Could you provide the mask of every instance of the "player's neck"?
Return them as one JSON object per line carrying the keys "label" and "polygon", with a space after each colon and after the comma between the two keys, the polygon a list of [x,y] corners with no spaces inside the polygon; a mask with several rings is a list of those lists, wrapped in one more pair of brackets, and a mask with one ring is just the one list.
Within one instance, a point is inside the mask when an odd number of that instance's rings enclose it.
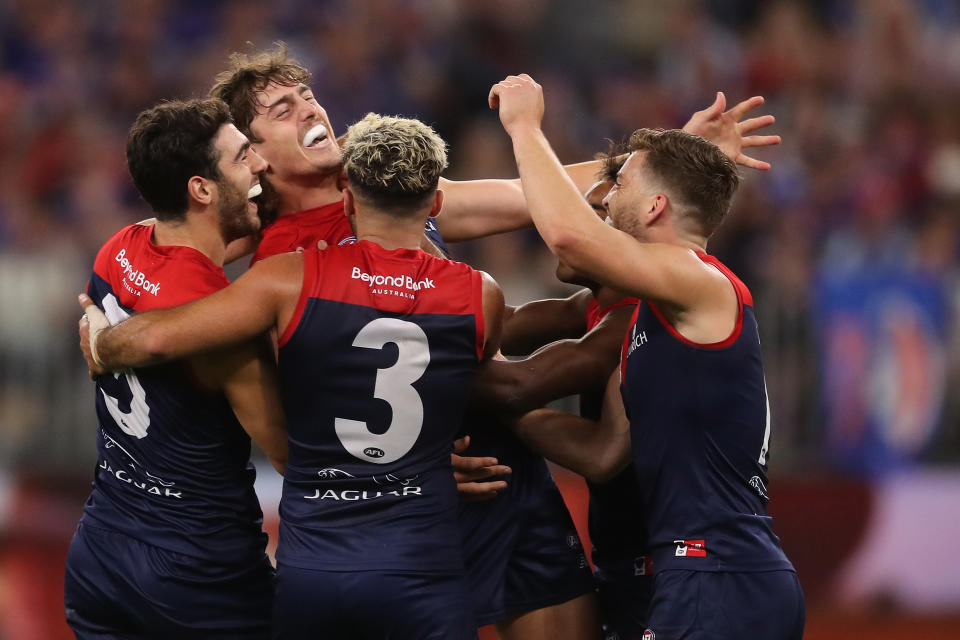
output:
{"label": "player's neck", "polygon": [[355,220],[358,240],[364,240],[374,242],[387,250],[402,249],[420,249],[425,221],[418,217],[407,220],[385,215],[358,211]]}
{"label": "player's neck", "polygon": [[608,287],[602,286],[591,290],[600,309],[603,309],[612,305],[618,302],[627,296]]}
{"label": "player's neck", "polygon": [[218,227],[205,222],[198,221],[188,214],[185,220],[177,221],[156,221],[153,232],[153,243],[159,246],[184,246],[193,248],[207,256],[215,265],[223,267],[226,251],[226,245]]}
{"label": "player's neck", "polygon": [[339,202],[344,198],[337,182],[338,174],[328,174],[319,178],[315,177],[303,180],[293,180],[278,184],[274,181],[272,183],[279,197],[278,215],[282,216]]}

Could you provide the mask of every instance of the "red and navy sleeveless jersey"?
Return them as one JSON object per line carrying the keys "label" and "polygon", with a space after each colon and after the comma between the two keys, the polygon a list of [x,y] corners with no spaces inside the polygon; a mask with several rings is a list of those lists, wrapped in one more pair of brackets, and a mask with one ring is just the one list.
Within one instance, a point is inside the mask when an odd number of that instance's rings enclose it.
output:
{"label": "red and navy sleeveless jersey", "polygon": [[281,523],[278,561],[295,567],[331,570],[394,569],[408,571],[453,571],[462,569],[460,535],[456,525],[457,493],[450,462],[453,441],[460,428],[469,391],[484,345],[481,274],[461,263],[435,258],[419,250],[388,250],[367,241],[304,253],[304,284],[295,312],[279,341],[279,366],[290,447],[280,511]]}
{"label": "red and navy sleeveless jersey", "polygon": [[[608,482],[601,484],[587,483],[590,496],[588,512],[588,528],[592,545],[592,559],[598,569],[612,572],[622,572],[624,566],[631,567],[635,574],[646,575],[649,571],[649,564],[646,560],[646,531],[643,519],[639,493],[632,464]],[[589,333],[614,309],[626,306],[635,306],[639,301],[634,298],[626,298],[601,309],[596,298],[592,298],[586,310],[586,326]],[[580,412],[583,417],[594,420],[600,420],[603,398],[603,392],[580,395]]]}
{"label": "red and navy sleeveless jersey", "polygon": [[[330,204],[282,216],[263,230],[261,241],[251,260],[251,266],[257,262],[270,256],[302,249],[315,249],[321,239],[331,246],[344,244],[355,240],[355,233],[344,211],[343,200]],[[427,219],[425,234],[449,257],[449,252],[432,217]]]}
{"label": "red and navy sleeveless jersey", "polygon": [[638,304],[630,330],[625,340],[621,368],[621,392],[630,422],[634,466],[642,497],[654,570],[759,571],[792,568],[772,530],[772,520],[767,514],[767,454],[770,431],[770,418],[757,327],[750,290],[714,257],[698,252],[700,259],[721,271],[732,282],[740,306],[735,328],[725,340],[711,344],[693,344],[672,327],[654,304],[644,301]]}
{"label": "red and navy sleeveless jersey", "polygon": [[[255,472],[250,462],[250,441],[223,394],[201,389],[183,362],[99,376],[96,382],[96,410],[99,423],[98,446],[99,457],[91,493],[82,519],[90,525],[115,530],[155,546],[214,561],[239,560],[263,555],[266,539],[262,531],[262,513],[253,488]],[[154,226],[130,225],[113,236],[99,251],[87,293],[114,324],[134,313],[179,305],[212,293],[230,284],[222,271],[198,250],[183,246],[156,246],[151,239]]]}

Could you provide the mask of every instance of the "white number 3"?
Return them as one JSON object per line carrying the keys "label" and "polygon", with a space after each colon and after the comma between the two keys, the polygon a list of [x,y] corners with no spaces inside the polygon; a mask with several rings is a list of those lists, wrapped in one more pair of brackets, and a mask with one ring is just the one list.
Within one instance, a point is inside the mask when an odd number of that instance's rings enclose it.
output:
{"label": "white number 3", "polygon": [[[150,409],[146,402],[146,394],[136,375],[131,372],[126,373],[113,373],[114,377],[118,379],[124,375],[132,396],[130,403],[130,412],[124,412],[120,409],[118,399],[110,395],[101,387],[100,390],[104,398],[106,409],[122,431],[139,439],[146,437],[150,422],[149,413]],[[112,325],[118,323],[130,316],[120,306],[114,294],[107,294],[102,301],[105,314]]]}
{"label": "white number 3", "polygon": [[397,460],[410,451],[419,436],[423,422],[423,404],[418,392],[411,385],[422,376],[430,362],[429,344],[424,330],[414,323],[393,318],[377,318],[360,329],[352,346],[373,349],[382,349],[387,342],[396,344],[399,352],[397,362],[388,368],[377,370],[374,397],[386,401],[392,409],[392,420],[387,430],[381,434],[371,433],[366,422],[342,418],[335,418],[335,431],[345,449],[352,455],[362,460],[379,464],[386,464]]}

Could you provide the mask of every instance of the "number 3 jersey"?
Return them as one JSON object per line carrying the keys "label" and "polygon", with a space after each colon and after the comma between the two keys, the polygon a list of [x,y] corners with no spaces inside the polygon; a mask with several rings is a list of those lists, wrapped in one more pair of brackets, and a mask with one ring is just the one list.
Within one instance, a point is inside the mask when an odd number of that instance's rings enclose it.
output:
{"label": "number 3 jersey", "polygon": [[[97,377],[96,410],[99,422],[98,447],[99,457],[91,494],[85,506],[84,524],[115,530],[157,547],[219,562],[240,562],[263,555],[266,538],[262,531],[262,514],[253,487],[255,472],[249,462],[251,441],[237,420],[223,394],[201,389],[184,362]],[[159,246],[152,243],[153,226],[131,225],[116,233],[99,251],[87,292],[113,324],[134,313],[178,305],[208,295],[230,284],[223,271],[197,250],[182,246]]]}
{"label": "number 3 jersey", "polygon": [[766,475],[770,422],[759,340],[750,291],[736,276],[712,256],[698,252],[700,259],[716,268],[730,280],[736,292],[739,308],[735,329],[727,339],[711,345],[690,342],[672,327],[656,306],[644,300],[638,304],[624,345],[621,392],[630,422],[634,465],[642,500],[655,572],[671,569],[742,572],[793,569],[780,546],[767,513]]}
{"label": "number 3 jersey", "polygon": [[481,274],[462,263],[439,259],[418,250],[387,250],[372,242],[361,242],[304,253],[304,282],[296,310],[279,341],[279,370],[290,445],[280,509],[281,523],[277,562],[302,568],[330,570],[389,570],[441,572],[462,570],[460,535],[456,522],[457,493],[450,462],[453,441],[458,432],[484,341]]}

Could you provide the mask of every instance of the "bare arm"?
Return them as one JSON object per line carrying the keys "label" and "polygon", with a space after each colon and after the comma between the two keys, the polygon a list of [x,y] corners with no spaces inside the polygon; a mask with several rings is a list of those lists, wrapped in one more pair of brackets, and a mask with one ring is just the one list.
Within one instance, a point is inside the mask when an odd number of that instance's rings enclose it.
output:
{"label": "bare arm", "polygon": [[525,413],[556,399],[579,393],[601,392],[609,376],[619,361],[621,345],[632,313],[632,307],[619,307],[610,312],[600,323],[578,340],[563,340],[547,345],[526,359],[515,361],[493,361],[486,363],[475,380],[472,402],[488,411],[502,411],[515,414]]}
{"label": "bare arm", "polygon": [[[533,224],[526,202],[520,180],[489,179],[483,180],[455,181],[440,179],[440,187],[445,195],[443,206],[435,221],[446,242],[464,241],[529,227]],[[564,166],[564,170],[570,178],[583,192],[594,182],[601,165],[599,161],[588,161]]]}
{"label": "bare arm", "polygon": [[[489,180],[455,181],[441,179],[440,186],[446,194],[446,201],[436,222],[446,241],[468,240],[528,227],[533,224],[519,180]],[[743,154],[742,149],[780,144],[780,135],[745,135],[775,123],[772,114],[742,120],[746,114],[764,103],[764,98],[756,96],[743,101],[726,111],[726,98],[722,92],[718,92],[715,102],[708,107],[693,114],[683,129],[713,142],[738,164],[760,170],[769,170],[770,164]],[[563,166],[564,171],[582,195],[594,181],[601,167],[597,160]]]}
{"label": "bare arm", "polygon": [[582,198],[577,188],[562,170],[540,127],[543,110],[543,100],[540,86],[527,76],[512,76],[491,89],[491,106],[500,108],[500,118],[511,137],[527,201],[537,228],[546,243],[561,261],[589,278],[629,295],[651,301],[665,303],[665,311],[672,318],[681,316],[695,306],[705,307],[724,306],[735,297],[732,287],[719,271],[703,263],[691,248],[673,244],[643,243],[601,221]]}
{"label": "bare arm", "polygon": [[586,309],[593,295],[587,288],[565,299],[550,299],[533,301],[516,307],[506,307],[501,351],[507,355],[525,355],[544,345],[558,340],[583,336],[586,330]]}
{"label": "bare arm", "polygon": [[262,449],[278,472],[283,474],[288,454],[288,445],[284,418],[278,388],[277,372],[272,346],[262,335],[253,341],[234,348],[193,357],[190,361],[193,370],[203,382],[223,390],[238,420],[254,442]]}
{"label": "bare arm", "polygon": [[488,360],[494,357],[499,349],[502,331],[504,302],[502,290],[496,281],[490,276],[484,272],[480,272],[482,277],[482,284],[483,288],[482,297],[484,320],[484,336],[483,359]]}
{"label": "bare arm", "polygon": [[530,448],[552,461],[581,475],[592,482],[601,483],[608,481],[629,464],[631,449],[629,425],[619,393],[619,372],[615,371],[609,379],[605,397],[602,419],[598,422],[585,419],[575,415],[549,409],[541,409],[527,414],[514,425],[513,430]]}
{"label": "bare arm", "polygon": [[[90,346],[102,365],[110,368],[147,366],[246,341],[276,326],[282,331],[291,316],[300,292],[303,275],[303,256],[297,252],[270,257],[260,262],[229,286],[211,295],[181,306],[138,314],[114,326],[90,334]],[[93,304],[87,296],[81,296],[84,309]]]}

